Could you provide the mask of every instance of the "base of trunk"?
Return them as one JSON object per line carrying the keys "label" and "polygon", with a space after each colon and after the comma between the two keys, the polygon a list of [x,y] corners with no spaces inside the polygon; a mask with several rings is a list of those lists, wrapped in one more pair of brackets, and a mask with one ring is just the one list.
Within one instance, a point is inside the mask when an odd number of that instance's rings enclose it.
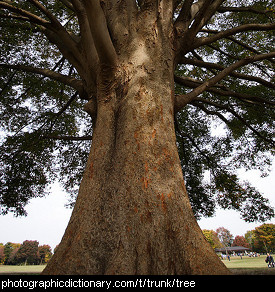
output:
{"label": "base of trunk", "polygon": [[[102,220],[102,225],[106,227],[100,229],[99,234],[95,234],[95,229],[90,225],[88,232],[85,227],[80,225],[72,230],[74,222],[70,222],[62,241],[53,257],[45,269],[42,274],[57,275],[61,274],[66,275],[78,274],[97,275],[225,275],[230,273],[215,253],[213,249],[204,238],[198,225],[190,218],[186,221],[186,216],[183,224],[172,223],[169,219],[161,222],[154,222],[153,215],[148,212],[141,215],[139,210],[134,210],[139,220],[133,220],[132,227],[128,224],[121,225],[120,231]],[[179,221],[183,221],[180,217],[172,216]],[[108,224],[110,229],[105,229]]]}

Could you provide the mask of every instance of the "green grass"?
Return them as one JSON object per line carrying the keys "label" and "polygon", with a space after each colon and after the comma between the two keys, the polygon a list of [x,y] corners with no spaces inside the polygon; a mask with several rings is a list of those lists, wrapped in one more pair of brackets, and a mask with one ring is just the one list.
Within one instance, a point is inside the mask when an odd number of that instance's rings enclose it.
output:
{"label": "green grass", "polygon": [[[231,257],[231,261],[225,260],[223,260],[223,262],[233,273],[234,274],[240,274],[245,275],[243,274],[254,275],[275,275],[275,268],[268,268],[266,263],[265,262],[266,255],[263,255],[259,257],[251,257],[245,256],[241,259],[239,256],[235,257]],[[274,259],[274,254],[273,257]]]}
{"label": "green grass", "polygon": [[[255,257],[250,257],[244,256],[242,260],[238,257],[231,257],[231,261],[223,260],[223,263],[231,270],[233,274],[240,275],[275,275],[275,268],[268,268],[265,260],[266,256]],[[45,267],[45,265],[40,265],[18,266],[12,266],[0,265],[0,275],[33,275],[41,273]],[[274,254],[272,258],[275,258]]]}
{"label": "green grass", "polygon": [[32,275],[39,274],[42,272],[45,267],[45,265],[34,265],[20,266],[4,265],[0,265],[0,275],[24,275],[24,274],[28,275]]}

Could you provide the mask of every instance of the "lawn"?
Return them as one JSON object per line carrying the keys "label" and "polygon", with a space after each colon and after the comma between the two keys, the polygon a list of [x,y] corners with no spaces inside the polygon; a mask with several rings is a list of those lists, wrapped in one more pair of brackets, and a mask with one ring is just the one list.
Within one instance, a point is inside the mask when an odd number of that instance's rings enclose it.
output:
{"label": "lawn", "polygon": [[4,265],[0,265],[0,275],[33,275],[37,274],[36,275],[41,273],[45,267],[45,265],[34,265],[20,266]]}
{"label": "lawn", "polygon": [[[231,257],[231,261],[223,260],[223,263],[231,270],[233,274],[240,275],[275,275],[275,268],[268,268],[265,260],[266,256],[254,257],[249,257],[245,256],[241,259],[238,255],[237,257]],[[33,275],[41,273],[45,267],[45,265],[41,265],[19,266],[10,266],[0,265],[0,275]],[[272,258],[275,258],[274,254]]]}
{"label": "lawn", "polygon": [[[223,260],[223,262],[233,273],[234,274],[238,274],[245,275],[243,274],[254,275],[275,275],[275,268],[268,268],[266,262],[265,264],[265,260],[266,256],[263,255],[259,257],[251,257],[245,256],[241,259],[239,256],[235,257],[231,257],[231,261],[225,260]],[[273,257],[274,259],[274,254]]]}

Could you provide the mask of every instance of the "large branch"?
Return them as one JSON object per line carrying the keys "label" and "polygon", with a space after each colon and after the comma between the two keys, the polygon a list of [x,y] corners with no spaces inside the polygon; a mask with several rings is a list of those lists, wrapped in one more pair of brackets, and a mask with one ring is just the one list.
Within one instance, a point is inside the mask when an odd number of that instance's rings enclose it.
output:
{"label": "large branch", "polygon": [[88,78],[91,74],[92,80],[89,82],[87,79],[87,83],[93,83],[93,86],[95,86],[96,82],[97,71],[97,67],[99,60],[97,52],[95,46],[92,34],[90,28],[88,17],[86,10],[83,4],[80,0],[71,0],[72,4],[79,22],[81,40],[80,38],[80,45],[82,46],[87,62],[87,67],[90,74],[87,75]]}
{"label": "large branch", "polygon": [[[230,97],[234,97],[244,102],[255,104],[262,104],[275,105],[275,101],[270,101],[263,98],[255,95],[242,93],[234,91],[231,90],[222,85],[216,85],[215,87],[211,87],[205,90],[208,92],[216,94],[222,96]],[[193,78],[175,76],[174,78],[176,83],[177,83],[186,87],[191,88],[196,88],[202,84],[203,82],[197,80],[191,79]],[[185,97],[181,95],[177,95],[177,99],[183,98]]]}
{"label": "large branch", "polygon": [[220,119],[226,124],[229,126],[230,126],[230,122],[226,117],[216,110],[210,110],[203,105],[204,104],[198,103],[197,103],[195,99],[192,103],[193,106],[195,106],[199,108],[208,115],[212,115],[216,116]]}
{"label": "large branch", "polygon": [[[73,53],[80,61],[81,59],[81,55],[74,40],[64,27],[52,13],[43,5],[38,1],[36,0],[27,0],[31,3],[36,7],[49,19],[51,23],[51,27],[48,27],[55,33],[56,33],[61,40]],[[83,60],[81,64],[84,64]]]}
{"label": "large branch", "polygon": [[[202,102],[209,105],[219,109],[224,110],[230,113],[248,128],[256,135],[262,139],[263,140],[274,145],[275,144],[274,141],[269,139],[265,137],[259,132],[255,129],[239,114],[232,108],[226,105],[219,104],[202,98],[195,98],[192,103],[193,105],[198,106],[202,109],[202,105],[198,105],[200,104],[197,102]],[[208,114],[217,114],[212,111],[213,112]],[[228,122],[225,123],[231,123],[227,120]]]}
{"label": "large branch", "polygon": [[[242,47],[243,48],[249,51],[254,53],[255,54],[261,54],[261,52],[250,46],[246,43],[243,42],[238,39],[235,38],[231,36],[229,36],[225,38],[229,40],[230,40],[235,43]],[[204,29],[203,29],[199,31],[202,32],[216,34],[220,32],[218,30]],[[219,52],[231,57],[237,59],[237,56],[233,56],[226,53],[220,50],[219,51]],[[218,50],[218,48],[214,48],[214,46],[209,45],[209,47],[211,47],[216,50]],[[272,62],[273,62],[273,60],[269,60]]]}
{"label": "large branch", "polygon": [[183,1],[181,0],[173,0],[173,11],[175,11],[180,3]]}
{"label": "large branch", "polygon": [[61,2],[68,8],[72,11],[74,12],[74,8],[71,2],[73,1],[70,0],[58,0]]}
{"label": "large branch", "polygon": [[266,14],[272,11],[266,10],[261,10],[251,7],[221,7],[217,10],[219,13],[232,12],[248,12],[256,14]]}
{"label": "large branch", "polygon": [[270,23],[272,24],[247,24],[223,31],[218,33],[213,36],[207,37],[203,37],[196,39],[192,47],[194,49],[201,46],[210,44],[216,41],[226,37],[234,35],[241,32],[252,31],[265,31],[274,30],[275,28],[275,23]]}
{"label": "large branch", "polygon": [[61,140],[70,141],[87,141],[92,140],[92,136],[82,136],[78,137],[72,136],[60,136],[47,135],[42,137],[42,138],[45,139]]}
{"label": "large branch", "polygon": [[33,0],[28,0],[40,10],[50,21],[48,21],[30,12],[15,6],[11,5],[12,1],[0,1],[0,7],[11,12],[15,14],[10,18],[15,18],[22,21],[28,21],[34,24],[39,26],[40,31],[45,34],[49,41],[56,45],[63,55],[67,58],[69,62],[75,66],[78,72],[83,79],[86,75],[86,71],[82,69],[85,68],[86,63],[81,54],[78,48],[77,43],[73,38],[49,10],[46,9],[39,1]]}
{"label": "large branch", "polygon": [[[221,71],[225,69],[223,66],[215,63],[207,62],[200,60],[191,59],[183,57],[182,57],[179,62],[181,64],[185,64],[194,65],[200,67],[209,69],[213,69]],[[246,80],[256,82],[270,88],[274,89],[275,85],[270,82],[259,77],[253,76],[248,75],[236,72],[230,72],[230,74],[229,75],[237,78]],[[270,55],[266,53],[267,57],[266,59],[270,60],[272,58],[267,56]]]}
{"label": "large branch", "polygon": [[185,0],[182,7],[179,15],[174,25],[177,36],[177,58],[183,53],[187,53],[190,49],[199,30],[208,23],[211,18],[215,13],[224,0],[199,0],[193,4],[194,1],[190,0]]}
{"label": "large branch", "polygon": [[50,22],[49,22],[42,18],[30,12],[20,8],[14,6],[10,4],[3,1],[0,1],[0,8],[2,8],[21,16],[21,20],[25,20],[33,23],[36,24],[44,26],[45,28],[49,28],[51,26]]}
{"label": "large branch", "polygon": [[185,106],[189,103],[191,102],[199,95],[216,84],[221,80],[227,76],[232,72],[240,67],[244,66],[251,63],[265,59],[275,57],[275,52],[270,53],[258,55],[240,60],[235,63],[224,69],[214,77],[206,81],[202,84],[189,93],[185,95],[184,95],[180,98],[176,98],[175,103],[175,112],[179,111]]}
{"label": "large branch", "polygon": [[28,0],[28,2],[32,3],[35,7],[39,9],[44,15],[48,17],[48,18],[51,22],[54,25],[58,27],[63,26],[60,23],[52,13],[44,6],[38,1],[36,0]]}
{"label": "large branch", "polygon": [[191,35],[191,37],[194,37],[201,28],[206,25],[213,15],[214,15],[218,8],[225,0],[204,0],[203,3],[203,4],[196,17],[195,18],[194,22],[191,27],[188,31],[187,33]]}
{"label": "large branch", "polygon": [[30,66],[20,65],[0,64],[0,67],[9,68],[11,69],[23,71],[37,74],[42,75],[51,79],[58,81],[75,89],[81,94],[83,93],[83,82],[72,77],[61,74],[48,69],[36,68]]}
{"label": "large branch", "polygon": [[180,12],[174,24],[174,26],[176,30],[178,35],[182,37],[183,34],[187,29],[203,5],[204,1],[205,0],[200,0],[195,3],[194,4],[194,0],[185,0],[182,5]]}
{"label": "large branch", "polygon": [[117,61],[117,55],[111,39],[109,33],[105,16],[102,9],[100,5],[100,0],[94,0],[92,1],[88,0],[82,0],[87,12],[90,29],[92,33],[96,49],[101,63],[105,65],[111,66],[115,66]]}

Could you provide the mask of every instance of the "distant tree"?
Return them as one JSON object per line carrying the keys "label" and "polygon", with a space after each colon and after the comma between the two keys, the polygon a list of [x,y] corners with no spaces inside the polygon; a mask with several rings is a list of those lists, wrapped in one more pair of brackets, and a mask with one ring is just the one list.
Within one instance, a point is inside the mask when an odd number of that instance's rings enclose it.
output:
{"label": "distant tree", "polygon": [[207,230],[206,229],[202,230],[202,231],[207,241],[209,242],[213,249],[222,247],[222,244],[219,239],[216,232],[212,230]]}
{"label": "distant tree", "polygon": [[232,246],[240,246],[244,247],[249,248],[249,244],[245,238],[244,236],[236,236],[232,244]]}
{"label": "distant tree", "polygon": [[16,265],[21,263],[19,261],[18,263],[17,254],[17,253],[19,249],[19,247],[15,247],[11,252],[8,259],[7,260],[6,264],[9,265]]}
{"label": "distant tree", "polygon": [[244,236],[245,236],[245,238],[249,245],[249,248],[252,250],[254,250],[254,242],[255,238],[253,230],[250,230],[246,232]]}
{"label": "distant tree", "polygon": [[5,255],[4,264],[8,264],[9,262],[10,257],[14,250],[20,247],[20,244],[18,243],[7,242],[4,246],[4,253]]}
{"label": "distant tree", "polygon": [[4,253],[5,257],[4,262],[6,264],[9,257],[12,251],[12,244],[11,242],[7,242],[4,247]]}
{"label": "distant tree", "polygon": [[270,252],[275,251],[275,224],[263,224],[260,226],[255,228],[255,230],[253,231],[255,239],[254,245],[254,249],[259,252]]}
{"label": "distant tree", "polygon": [[51,247],[48,245],[41,245],[43,246],[39,246],[38,248],[40,260],[40,264],[45,263],[47,263],[50,259],[52,255]]}
{"label": "distant tree", "polygon": [[39,264],[40,261],[38,247],[39,244],[38,241],[33,241],[27,240],[23,242],[15,256],[17,263],[34,264]]}
{"label": "distant tree", "polygon": [[0,264],[3,264],[5,259],[4,246],[1,242],[0,244]]}
{"label": "distant tree", "polygon": [[230,231],[223,227],[219,227],[216,231],[218,237],[220,241],[224,246],[224,247],[228,247],[231,246],[233,240],[233,236],[230,232]]}

